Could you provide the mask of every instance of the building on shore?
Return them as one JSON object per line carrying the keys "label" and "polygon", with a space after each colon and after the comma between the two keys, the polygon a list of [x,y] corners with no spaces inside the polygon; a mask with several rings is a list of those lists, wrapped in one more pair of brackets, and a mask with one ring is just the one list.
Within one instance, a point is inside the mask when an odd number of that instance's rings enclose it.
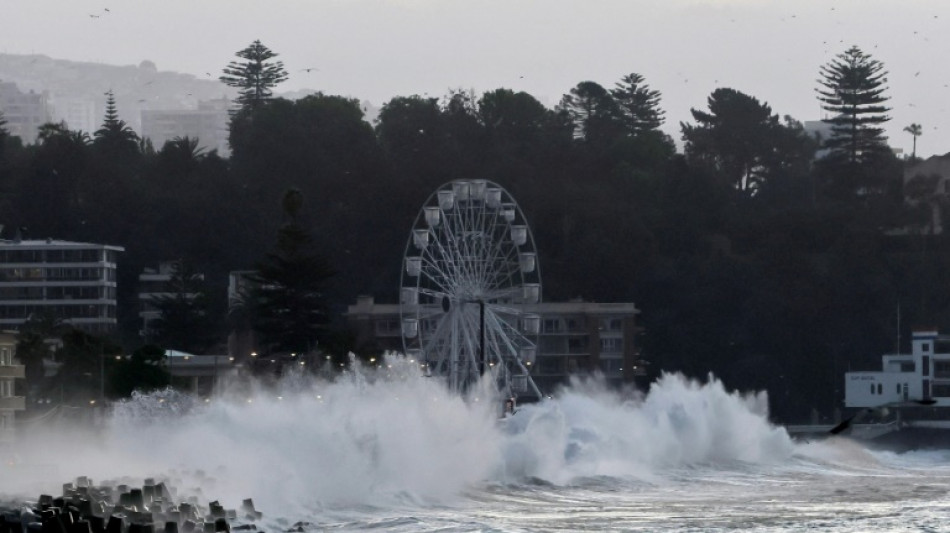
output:
{"label": "building on shore", "polygon": [[933,401],[933,407],[950,407],[950,335],[942,335],[933,329],[922,329],[913,331],[911,343],[912,348],[910,354],[891,354],[882,356],[882,371],[853,371],[845,373],[845,406],[851,408],[872,408],[899,402]]}
{"label": "building on shore", "polygon": [[[635,340],[638,330],[636,317],[639,312],[634,303],[604,303],[573,300],[566,302],[548,302],[526,305],[522,311],[540,316],[540,329],[537,340],[536,361],[531,370],[531,377],[542,391],[551,391],[558,385],[566,383],[572,375],[601,373],[607,382],[616,385],[632,382],[636,377],[644,375],[646,362],[642,360]],[[358,349],[368,352],[403,351],[400,311],[398,304],[377,304],[372,296],[360,296],[354,305],[349,306],[346,315],[347,321],[355,331]]]}
{"label": "building on shore", "polygon": [[15,331],[0,331],[0,452],[11,445],[15,439],[15,416],[17,412],[25,409],[25,400],[23,396],[16,396],[15,380],[24,378],[25,370],[23,365],[18,364],[16,357],[16,348],[17,340]]}
{"label": "building on shore", "polygon": [[116,329],[117,321],[116,274],[118,255],[124,248],[117,246],[56,240],[25,240],[18,238],[11,240],[0,240],[0,329],[16,329],[32,318],[49,317],[92,333],[111,333]]}

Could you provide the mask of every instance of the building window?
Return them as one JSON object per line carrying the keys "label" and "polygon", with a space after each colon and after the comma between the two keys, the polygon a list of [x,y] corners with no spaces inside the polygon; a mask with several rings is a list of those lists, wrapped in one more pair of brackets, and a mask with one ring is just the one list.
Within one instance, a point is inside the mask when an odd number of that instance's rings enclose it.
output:
{"label": "building window", "polygon": [[600,341],[601,353],[622,353],[623,347],[623,338],[601,338]]}
{"label": "building window", "polygon": [[562,374],[560,366],[561,362],[559,358],[551,357],[545,357],[543,358],[539,358],[538,370],[540,375],[558,375]]}
{"label": "building window", "polygon": [[601,369],[605,375],[609,376],[613,375],[617,375],[621,372],[622,368],[622,360],[618,359],[600,359],[600,365]]}
{"label": "building window", "polygon": [[873,382],[870,386],[870,391],[872,395],[874,395],[876,391],[875,383],[874,385]]}
{"label": "building window", "polygon": [[929,352],[930,350],[930,343],[926,342],[924,342],[923,344],[922,342],[921,348],[923,352]]}
{"label": "building window", "polygon": [[539,341],[539,349],[542,354],[559,354],[566,353],[565,341],[567,340],[562,337],[541,337]]}
{"label": "building window", "polygon": [[589,337],[583,336],[585,337],[570,337],[568,340],[568,353],[586,353],[589,348]]}
{"label": "building window", "polygon": [[542,322],[542,333],[557,333],[562,331],[561,323],[559,319],[553,319],[545,318]]}
{"label": "building window", "polygon": [[883,393],[883,387],[881,383],[877,384],[877,391],[878,395],[884,394]]}
{"label": "building window", "polygon": [[935,397],[950,397],[950,384],[942,383],[933,383],[931,387],[931,395]]}
{"label": "building window", "polygon": [[933,363],[934,371],[934,377],[939,379],[942,378],[950,378],[950,360],[934,359]]}

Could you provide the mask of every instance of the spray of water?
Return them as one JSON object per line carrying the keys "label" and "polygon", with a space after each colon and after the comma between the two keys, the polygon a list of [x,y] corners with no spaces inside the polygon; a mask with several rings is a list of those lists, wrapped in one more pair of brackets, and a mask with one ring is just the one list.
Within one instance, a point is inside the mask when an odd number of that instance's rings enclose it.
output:
{"label": "spray of water", "polygon": [[[153,477],[168,480],[182,492],[234,503],[251,496],[262,510],[279,509],[286,515],[320,506],[335,506],[446,501],[484,483],[516,483],[540,479],[559,485],[595,475],[652,480],[671,469],[692,465],[771,464],[788,460],[797,447],[783,430],[767,422],[765,395],[728,392],[719,380],[693,381],[678,375],[663,375],[646,394],[611,391],[596,380],[576,381],[541,403],[522,406],[516,414],[499,421],[500,402],[483,388],[464,398],[448,392],[441,382],[421,375],[417,365],[392,355],[380,369],[359,368],[331,380],[288,378],[271,387],[241,381],[208,402],[170,391],[137,396],[116,406],[107,420],[95,427],[29,431],[20,446],[21,475],[3,475],[0,496],[43,489],[52,491],[61,483],[83,474],[98,480]],[[25,474],[42,472],[39,480]]]}

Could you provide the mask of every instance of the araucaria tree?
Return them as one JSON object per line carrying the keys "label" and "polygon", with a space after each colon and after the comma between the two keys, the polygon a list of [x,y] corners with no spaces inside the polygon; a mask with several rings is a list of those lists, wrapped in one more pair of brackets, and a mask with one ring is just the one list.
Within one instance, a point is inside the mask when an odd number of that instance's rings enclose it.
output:
{"label": "araucaria tree", "polygon": [[223,70],[224,74],[218,79],[229,86],[239,88],[237,103],[244,109],[255,109],[272,97],[272,88],[287,79],[288,75],[281,61],[268,61],[278,55],[262,44],[259,40],[255,40],[251,45],[235,54],[244,61],[233,61]]}
{"label": "araucaria tree", "polygon": [[660,92],[649,88],[644,82],[643,76],[634,73],[624,76],[611,92],[620,110],[623,123],[631,134],[636,135],[649,131],[658,129],[664,123],[664,112],[660,107]]}
{"label": "araucaria tree", "polygon": [[820,88],[816,89],[823,108],[832,115],[823,121],[832,125],[831,136],[823,141],[823,147],[829,149],[831,156],[841,158],[850,163],[866,163],[882,152],[887,150],[886,139],[882,125],[890,119],[886,114],[890,109],[883,104],[889,99],[885,96],[887,75],[882,63],[865,54],[857,46],[853,46],[821,68]]}
{"label": "araucaria tree", "polygon": [[119,118],[114,93],[110,90],[106,95],[106,109],[103,124],[94,134],[94,144],[114,153],[128,154],[138,152],[139,137],[126,122]]}
{"label": "araucaria tree", "polygon": [[326,325],[329,320],[326,296],[326,282],[334,273],[324,257],[315,252],[312,237],[299,223],[297,216],[303,201],[303,195],[299,189],[289,189],[283,197],[283,209],[289,220],[279,231],[275,249],[267,255],[267,259],[258,264],[255,275],[248,276],[256,285],[248,297],[254,330],[260,334],[262,343],[269,351],[305,353],[313,350],[326,334]]}

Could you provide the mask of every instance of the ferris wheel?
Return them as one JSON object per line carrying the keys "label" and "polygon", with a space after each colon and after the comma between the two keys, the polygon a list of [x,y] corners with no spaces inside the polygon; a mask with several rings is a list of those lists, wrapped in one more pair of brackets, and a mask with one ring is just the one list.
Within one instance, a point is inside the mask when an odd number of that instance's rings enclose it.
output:
{"label": "ferris wheel", "polygon": [[485,374],[489,374],[500,393],[507,398],[542,396],[528,372],[536,359],[540,316],[529,311],[541,298],[540,270],[532,235],[523,213],[509,193],[497,184],[484,180],[456,180],[443,185],[430,196],[417,216],[407,244],[401,274],[400,307],[403,341],[406,354],[422,363],[430,375],[446,378],[450,390],[466,391]]}

